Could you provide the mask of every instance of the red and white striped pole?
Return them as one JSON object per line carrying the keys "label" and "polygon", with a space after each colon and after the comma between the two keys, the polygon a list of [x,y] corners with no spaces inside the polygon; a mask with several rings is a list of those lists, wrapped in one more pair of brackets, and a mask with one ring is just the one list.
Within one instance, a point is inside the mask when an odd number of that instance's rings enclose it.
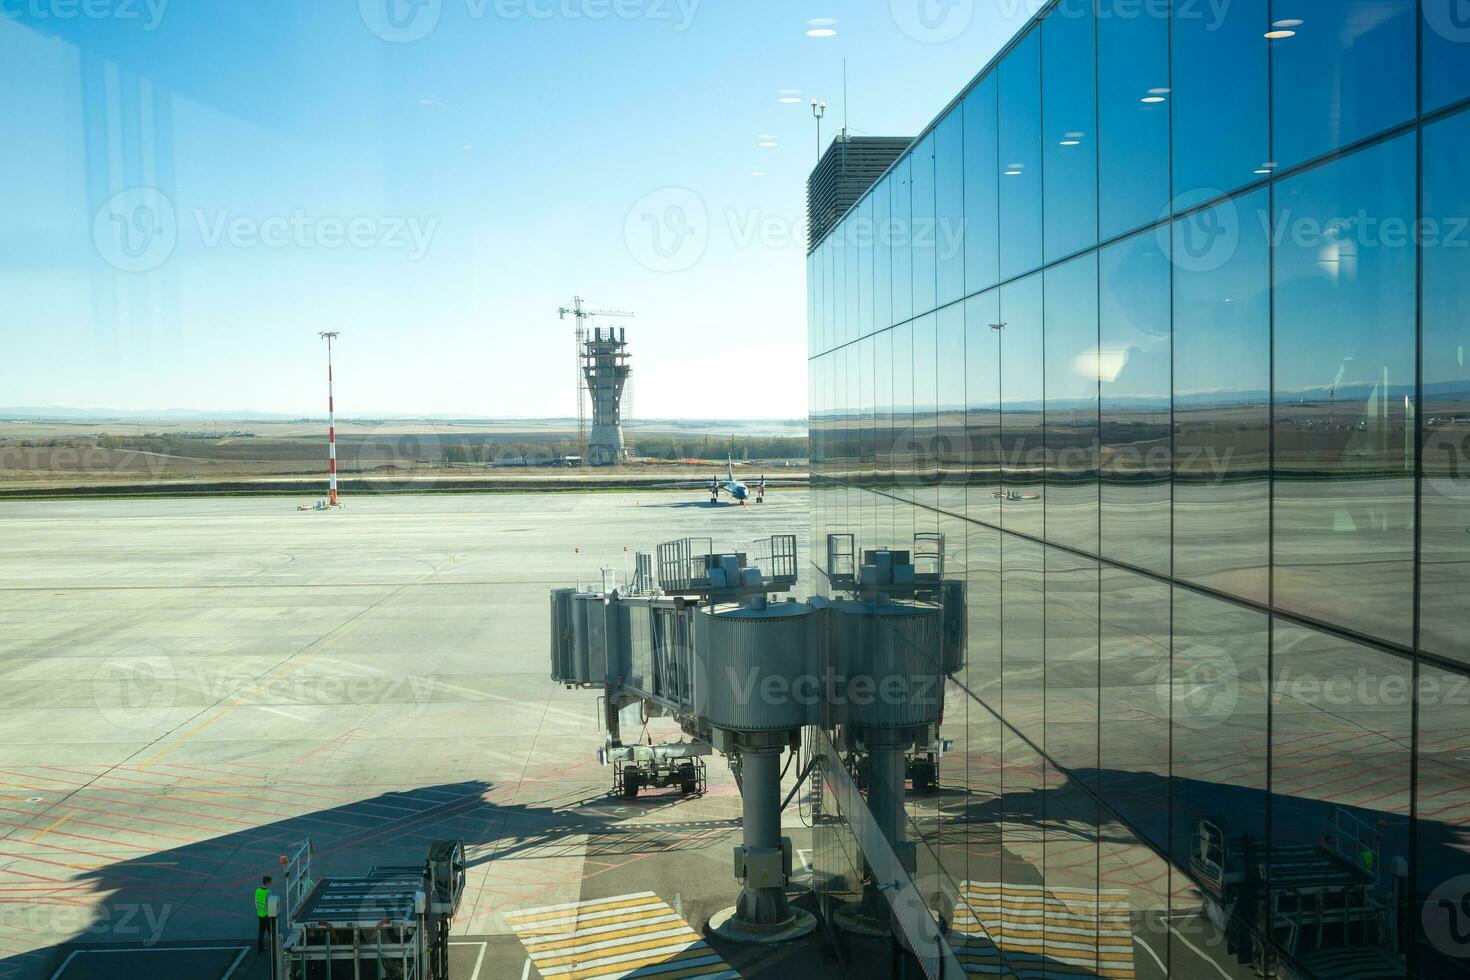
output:
{"label": "red and white striped pole", "polygon": [[332,341],[339,336],[339,332],[321,332],[320,336],[327,341],[328,363],[329,411],[329,492],[328,507],[339,507],[337,483],[337,472],[335,438],[335,418],[332,363]]}

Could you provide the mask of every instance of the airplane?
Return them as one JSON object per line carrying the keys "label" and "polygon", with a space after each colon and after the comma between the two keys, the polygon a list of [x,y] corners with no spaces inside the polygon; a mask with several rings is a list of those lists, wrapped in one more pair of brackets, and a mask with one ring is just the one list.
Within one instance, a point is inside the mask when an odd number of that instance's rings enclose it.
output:
{"label": "airplane", "polygon": [[[752,488],[735,478],[733,472],[733,458],[727,455],[727,477],[722,481],[716,476],[712,478],[708,486],[711,504],[718,503],[720,491],[726,492],[743,507],[747,504]],[[753,489],[756,494],[755,503],[764,503],[765,480],[763,475]]]}
{"label": "airplane", "polygon": [[1017,502],[1024,501],[1036,500],[1040,498],[1040,494],[1033,492],[1023,492],[1015,490],[1008,490],[999,489],[994,492],[992,496],[1003,501]]}

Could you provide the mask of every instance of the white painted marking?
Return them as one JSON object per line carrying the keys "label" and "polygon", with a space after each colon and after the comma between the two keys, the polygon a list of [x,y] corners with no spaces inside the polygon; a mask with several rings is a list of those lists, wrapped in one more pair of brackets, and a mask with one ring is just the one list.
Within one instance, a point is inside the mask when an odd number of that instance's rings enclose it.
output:
{"label": "white painted marking", "polygon": [[1181,933],[1171,925],[1168,931],[1178,937],[1185,945],[1196,953],[1202,960],[1210,965],[1225,980],[1233,980],[1228,974],[1206,954],[1192,943]]}
{"label": "white painted marking", "polygon": [[235,971],[248,952],[248,948],[241,948],[239,953],[226,972],[219,980],[228,980],[235,972]]}
{"label": "white painted marking", "polygon": [[1134,938],[1135,943],[1143,948],[1158,965],[1163,974],[1167,976],[1169,972],[1162,960],[1157,954],[1146,942],[1142,937],[1135,935]]}
{"label": "white painted marking", "polygon": [[796,853],[800,859],[804,870],[808,871],[812,871],[812,866],[807,855],[811,853],[811,849],[796,849]]}
{"label": "white painted marking", "polygon": [[75,950],[66,958],[56,972],[51,976],[50,980],[60,980],[72,961],[77,957],[84,954],[94,954],[117,955],[131,953],[170,953],[206,951],[213,952],[238,952],[236,959],[222,979],[229,977],[249,950],[250,946],[237,946],[231,947],[219,946],[172,947],[144,946],[145,947],[91,949]]}
{"label": "white painted marking", "polygon": [[531,961],[528,957],[523,967],[522,980],[528,980],[531,967]]}

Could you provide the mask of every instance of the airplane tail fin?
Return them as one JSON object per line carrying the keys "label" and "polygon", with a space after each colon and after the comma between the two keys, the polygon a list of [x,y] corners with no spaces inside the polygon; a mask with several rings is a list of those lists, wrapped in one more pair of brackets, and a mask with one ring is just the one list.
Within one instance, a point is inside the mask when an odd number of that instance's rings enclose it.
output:
{"label": "airplane tail fin", "polygon": [[727,454],[727,476],[729,481],[734,483],[733,466],[733,457]]}

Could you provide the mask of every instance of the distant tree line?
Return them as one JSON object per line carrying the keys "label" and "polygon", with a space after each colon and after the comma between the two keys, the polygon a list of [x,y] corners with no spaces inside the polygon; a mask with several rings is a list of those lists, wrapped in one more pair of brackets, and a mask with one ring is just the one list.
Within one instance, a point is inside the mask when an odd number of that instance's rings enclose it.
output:
{"label": "distant tree line", "polygon": [[[717,460],[729,455],[738,460],[752,459],[796,460],[807,458],[808,442],[807,437],[771,436],[750,436],[728,437],[707,436],[642,436],[629,439],[629,448],[633,456],[664,460],[695,459]],[[532,461],[560,459],[581,454],[574,439],[551,440],[481,441],[442,442],[443,459],[451,465],[485,465],[498,460],[528,459]]]}

